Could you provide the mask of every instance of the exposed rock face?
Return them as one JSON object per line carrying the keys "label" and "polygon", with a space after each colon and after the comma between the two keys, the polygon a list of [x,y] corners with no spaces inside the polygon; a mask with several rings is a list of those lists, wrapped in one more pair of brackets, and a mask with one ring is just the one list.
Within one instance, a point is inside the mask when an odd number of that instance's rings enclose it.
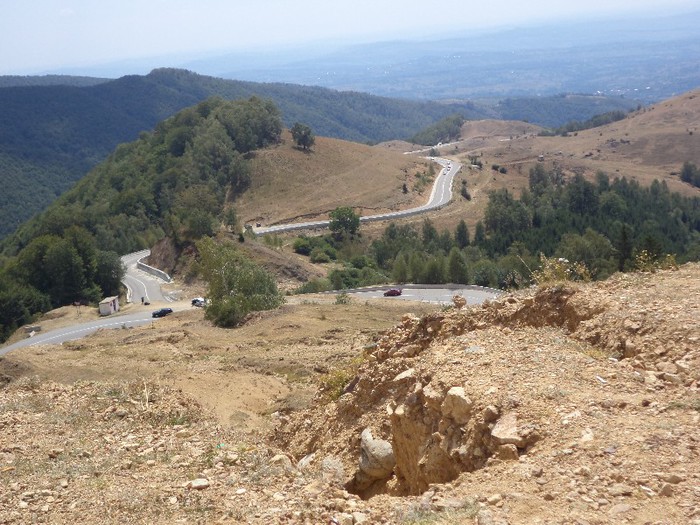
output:
{"label": "exposed rock face", "polygon": [[491,417],[491,410],[474,411],[474,404],[461,386],[446,389],[440,386],[429,384],[424,387],[418,381],[406,396],[404,402],[389,409],[392,435],[396,457],[397,488],[402,492],[417,494],[426,490],[431,483],[447,482],[456,478],[461,472],[474,470],[483,467],[490,456],[494,454],[501,443],[495,443],[491,438],[490,428],[484,416]]}
{"label": "exposed rock face", "polygon": [[473,403],[466,395],[463,387],[452,387],[447,393],[442,404],[442,413],[444,418],[450,418],[459,425],[467,424],[471,416],[471,411]]}
{"label": "exposed rock face", "polygon": [[518,425],[517,417],[515,413],[507,413],[500,418],[496,423],[491,432],[493,442],[497,445],[513,445],[518,448],[522,449],[535,442],[539,439],[536,429],[532,426],[524,428]]}
{"label": "exposed rock face", "polygon": [[[393,477],[383,485],[388,495],[410,495],[435,508],[455,494],[478,494],[480,523],[493,515],[493,523],[570,522],[613,523],[622,514],[630,521],[682,523],[700,518],[700,508],[690,502],[680,510],[672,504],[693,501],[700,470],[697,459],[697,393],[700,388],[700,325],[700,267],[694,266],[663,276],[682,286],[656,285],[657,276],[623,275],[604,283],[585,285],[570,284],[520,293],[470,309],[442,311],[420,318],[407,314],[397,326],[368,348],[353,392],[322,408],[324,418],[293,426],[282,436],[289,442],[302,444],[303,454],[319,447],[356,463],[364,428],[379,429],[392,445],[396,463]],[[333,443],[320,443],[313,432],[339,437]],[[346,453],[340,451],[347,442],[352,445]],[[660,419],[666,422],[666,431],[659,428]]]}

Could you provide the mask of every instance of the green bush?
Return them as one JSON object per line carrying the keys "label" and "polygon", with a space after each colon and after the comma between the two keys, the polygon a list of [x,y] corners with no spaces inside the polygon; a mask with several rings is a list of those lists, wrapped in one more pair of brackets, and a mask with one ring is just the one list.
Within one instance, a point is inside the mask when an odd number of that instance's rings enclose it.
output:
{"label": "green bush", "polygon": [[327,253],[320,247],[315,247],[311,252],[309,256],[311,263],[327,263],[331,261],[331,259]]}
{"label": "green bush", "polygon": [[309,238],[303,237],[298,237],[293,244],[293,248],[296,253],[303,255],[307,255],[307,256],[311,253],[312,249],[311,243]]}
{"label": "green bush", "polygon": [[324,279],[313,279],[298,288],[293,292],[296,294],[315,293],[332,290],[331,282],[327,279],[323,278]]}
{"label": "green bush", "polygon": [[200,254],[200,270],[208,285],[208,295],[210,303],[206,310],[206,317],[214,322],[217,326],[230,327],[240,324],[249,312],[275,309],[285,301],[279,292],[273,276],[263,269],[241,255],[232,243],[217,244],[212,238],[204,238],[197,243],[197,248]]}

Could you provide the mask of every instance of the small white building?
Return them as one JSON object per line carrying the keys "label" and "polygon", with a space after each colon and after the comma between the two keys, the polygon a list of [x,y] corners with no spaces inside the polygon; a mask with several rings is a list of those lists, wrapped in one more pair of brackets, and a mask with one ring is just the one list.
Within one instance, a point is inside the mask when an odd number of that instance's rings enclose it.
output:
{"label": "small white building", "polygon": [[112,297],[108,297],[102,300],[99,304],[99,312],[101,316],[111,315],[112,314],[119,311],[119,299],[117,295]]}

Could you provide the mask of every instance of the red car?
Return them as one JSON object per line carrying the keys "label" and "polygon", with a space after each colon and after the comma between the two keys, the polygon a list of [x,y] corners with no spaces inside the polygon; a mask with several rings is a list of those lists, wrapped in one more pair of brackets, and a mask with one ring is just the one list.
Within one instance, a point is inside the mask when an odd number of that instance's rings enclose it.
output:
{"label": "red car", "polygon": [[382,294],[386,297],[401,296],[402,294],[402,290],[400,289],[390,289],[386,291]]}

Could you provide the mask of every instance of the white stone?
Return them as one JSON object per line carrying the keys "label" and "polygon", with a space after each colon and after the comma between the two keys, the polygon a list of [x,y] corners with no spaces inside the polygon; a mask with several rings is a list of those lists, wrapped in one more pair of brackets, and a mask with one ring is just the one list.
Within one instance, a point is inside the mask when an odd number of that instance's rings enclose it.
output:
{"label": "white stone", "polygon": [[209,481],[205,478],[198,478],[189,482],[189,487],[194,490],[202,490],[208,488],[210,485]]}
{"label": "white stone", "polygon": [[500,445],[509,444],[517,445],[515,447],[522,447],[526,445],[524,438],[519,434],[517,422],[517,416],[513,413],[508,413],[501,417],[495,425],[491,432],[491,434],[495,442]]}
{"label": "white stone", "polygon": [[370,429],[366,428],[361,435],[361,455],[359,467],[364,474],[373,479],[383,479],[390,476],[393,471],[396,462],[392,446],[388,441],[374,438]]}

